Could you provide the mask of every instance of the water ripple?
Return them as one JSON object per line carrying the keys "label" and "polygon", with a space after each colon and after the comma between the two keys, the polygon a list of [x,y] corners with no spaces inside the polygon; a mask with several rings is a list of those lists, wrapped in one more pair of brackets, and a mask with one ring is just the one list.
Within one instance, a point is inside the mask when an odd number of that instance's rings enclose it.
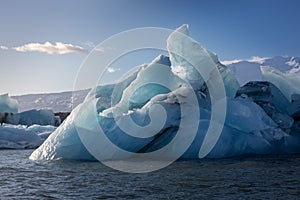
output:
{"label": "water ripple", "polygon": [[268,199],[272,198],[281,199],[297,199],[300,195],[300,155],[278,156],[267,156],[212,160],[209,159],[197,161],[179,161],[164,169],[155,172],[144,174],[128,174],[112,170],[102,164],[95,162],[59,161],[31,161],[27,159],[32,151],[28,150],[19,151],[13,150],[0,151],[0,199],[96,199],[213,199]]}

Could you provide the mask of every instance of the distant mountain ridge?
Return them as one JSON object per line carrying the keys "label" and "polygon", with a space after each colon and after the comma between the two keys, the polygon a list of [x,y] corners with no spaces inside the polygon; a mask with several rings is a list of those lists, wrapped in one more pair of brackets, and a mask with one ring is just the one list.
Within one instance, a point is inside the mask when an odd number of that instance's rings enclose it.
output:
{"label": "distant mountain ridge", "polygon": [[17,96],[12,96],[12,98],[17,100],[19,104],[19,112],[22,112],[27,110],[36,109],[49,109],[54,110],[52,111],[56,113],[59,112],[71,112],[74,106],[78,105],[79,103],[83,102],[84,99],[89,91],[90,90],[81,90],[79,91],[70,91],[58,93],[33,94],[29,94]]}

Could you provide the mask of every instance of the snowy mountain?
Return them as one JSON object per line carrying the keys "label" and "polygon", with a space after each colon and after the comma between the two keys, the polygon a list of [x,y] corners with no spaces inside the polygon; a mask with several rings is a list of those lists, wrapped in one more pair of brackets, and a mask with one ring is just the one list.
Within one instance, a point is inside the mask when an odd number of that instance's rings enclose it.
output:
{"label": "snowy mountain", "polygon": [[241,86],[245,84],[250,81],[255,81],[255,80],[259,81],[263,79],[262,78],[260,67],[263,66],[270,66],[283,72],[290,73],[299,73],[300,75],[300,57],[289,57],[275,56],[277,57],[269,58],[253,57],[252,59],[248,60],[241,60],[223,61],[222,63],[227,66],[232,72],[237,79]]}
{"label": "snowy mountain", "polygon": [[[237,79],[241,86],[245,84],[250,81],[258,80],[258,81],[262,80],[260,66],[270,66],[279,70],[283,72],[292,73],[300,73],[300,57],[289,57],[275,56],[277,57],[269,58],[254,57],[249,60],[242,60],[222,61],[222,64],[225,64],[232,72]],[[70,112],[72,109],[72,100],[76,106],[83,101],[89,90],[75,91],[74,93],[71,91],[59,93],[37,94],[32,94],[17,96],[13,96],[14,99],[18,100],[19,104],[19,112],[34,109],[40,109],[44,108],[51,109],[55,112]]]}
{"label": "snowy mountain", "polygon": [[50,109],[54,111],[52,112],[71,112],[72,108],[82,102],[89,91],[90,90],[81,90],[79,91],[69,91],[60,93],[56,93],[34,94],[30,94],[17,96],[13,96],[12,98],[17,100],[19,104],[19,112],[22,112],[27,110],[36,109]]}

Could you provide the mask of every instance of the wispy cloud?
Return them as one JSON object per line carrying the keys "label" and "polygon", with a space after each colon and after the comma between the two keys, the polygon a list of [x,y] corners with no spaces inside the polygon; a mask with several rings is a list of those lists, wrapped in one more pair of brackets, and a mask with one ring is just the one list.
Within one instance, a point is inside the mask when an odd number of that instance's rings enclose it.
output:
{"label": "wispy cloud", "polygon": [[99,45],[97,45],[90,41],[85,41],[87,42],[83,42],[82,45],[92,49],[97,52],[103,53],[107,51],[113,50],[115,49],[109,46],[104,46],[97,44]]}
{"label": "wispy cloud", "polygon": [[107,70],[108,73],[115,73],[115,72],[120,70],[120,68],[108,67]]}
{"label": "wispy cloud", "polygon": [[5,46],[1,45],[0,46],[0,50],[8,50],[9,48]]}
{"label": "wispy cloud", "polygon": [[96,47],[94,50],[98,52],[105,52],[105,48],[103,47]]}
{"label": "wispy cloud", "polygon": [[104,52],[116,50],[112,47],[108,46],[98,46],[93,50],[100,52],[104,53],[102,52]]}
{"label": "wispy cloud", "polygon": [[78,53],[87,53],[87,51],[83,48],[82,47],[70,44],[65,44],[61,42],[57,42],[54,44],[53,44],[49,42],[45,42],[44,44],[40,43],[32,43],[26,44],[22,46],[14,47],[13,49],[20,52],[43,52],[49,54],[59,54]]}
{"label": "wispy cloud", "polygon": [[89,41],[85,41],[87,42],[84,42],[81,44],[90,48],[95,48],[96,46],[93,42]]}

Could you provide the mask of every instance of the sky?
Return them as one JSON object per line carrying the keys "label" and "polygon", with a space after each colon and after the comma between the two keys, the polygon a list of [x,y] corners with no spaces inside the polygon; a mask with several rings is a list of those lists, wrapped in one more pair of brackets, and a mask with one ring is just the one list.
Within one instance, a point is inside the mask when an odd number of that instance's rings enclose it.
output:
{"label": "sky", "polygon": [[[201,0],[96,0],[79,0],[75,1],[61,0],[42,1],[36,0],[21,1],[17,0],[1,0],[0,5],[0,94],[7,93],[11,95],[18,95],[32,93],[43,93],[69,91],[73,89],[74,82],[82,64],[86,60],[89,53],[94,47],[108,38],[121,32],[136,28],[155,27],[174,29],[183,24],[188,24],[190,29],[190,36],[209,50],[217,53],[221,61],[240,59],[248,59],[254,56],[265,57],[280,56],[300,56],[300,28],[299,24],[300,14],[299,10],[300,1],[296,0]],[[151,61],[159,52],[150,51],[143,53],[131,55],[117,66],[115,65],[107,68],[107,80],[115,80],[122,72],[122,66],[129,65],[133,66]]]}

